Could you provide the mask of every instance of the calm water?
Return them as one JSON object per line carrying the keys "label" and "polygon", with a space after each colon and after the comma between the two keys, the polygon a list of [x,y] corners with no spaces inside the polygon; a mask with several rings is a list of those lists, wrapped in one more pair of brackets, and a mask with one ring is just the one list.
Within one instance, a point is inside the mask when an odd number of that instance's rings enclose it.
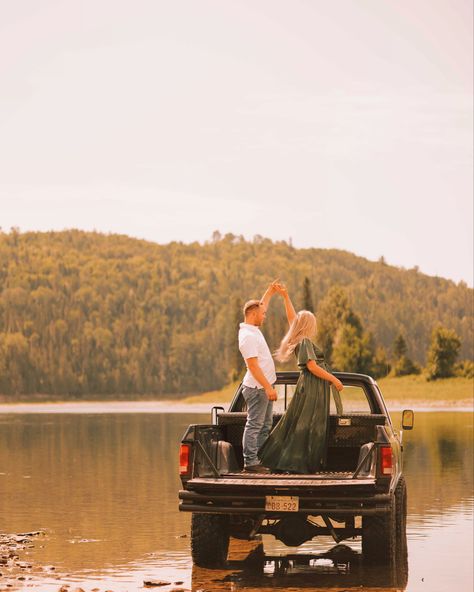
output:
{"label": "calm water", "polygon": [[[196,590],[255,590],[267,588],[318,590],[351,587],[347,574],[324,573],[315,569],[294,576],[276,577],[268,565],[263,579],[236,571],[216,572],[192,569],[189,551],[189,516],[177,512],[177,447],[187,424],[208,421],[209,415],[183,414],[104,414],[36,414],[0,415],[0,532],[9,533],[42,530],[47,532],[25,558],[38,565],[54,565],[56,577],[35,572],[32,580],[18,584],[18,589],[57,590],[60,584],[78,582],[87,592],[93,588],[118,591],[142,589],[143,580],[151,578],[183,583],[184,587]],[[473,487],[473,416],[469,413],[426,413],[418,412],[414,432],[405,432],[405,468],[408,486],[409,591],[472,591]],[[281,554],[296,552],[269,537],[264,537],[265,554]],[[299,551],[319,553],[334,545],[331,538],[323,538],[306,544]],[[344,541],[356,551],[360,550],[360,544]],[[393,418],[398,425],[400,415],[394,414]],[[173,586],[158,588],[166,592]]]}

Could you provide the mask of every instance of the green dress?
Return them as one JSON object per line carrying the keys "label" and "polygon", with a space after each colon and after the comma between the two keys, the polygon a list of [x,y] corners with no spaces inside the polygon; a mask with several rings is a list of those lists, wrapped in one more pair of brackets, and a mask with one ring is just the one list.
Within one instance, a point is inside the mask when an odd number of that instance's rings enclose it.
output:
{"label": "green dress", "polygon": [[[329,368],[324,359],[324,355],[321,349],[306,338],[297,347],[295,351],[301,372],[296,387],[294,395],[285,413],[259,451],[259,457],[262,464],[268,467],[273,471],[285,471],[306,474],[311,474],[323,470],[326,462],[328,427],[329,423],[330,385],[329,381],[317,377],[308,370],[306,365],[309,360],[314,360],[320,367],[330,372]],[[333,388],[338,414],[341,407],[339,393]]]}

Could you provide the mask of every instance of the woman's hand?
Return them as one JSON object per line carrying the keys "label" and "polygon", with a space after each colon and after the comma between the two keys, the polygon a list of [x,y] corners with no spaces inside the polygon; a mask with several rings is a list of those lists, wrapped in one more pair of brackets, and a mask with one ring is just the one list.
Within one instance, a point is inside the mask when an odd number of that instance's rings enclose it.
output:
{"label": "woman's hand", "polygon": [[331,379],[331,382],[339,392],[343,390],[343,385],[341,381],[335,377],[334,376],[332,381]]}
{"label": "woman's hand", "polygon": [[296,316],[296,312],[289,296],[286,286],[278,281],[274,285],[277,293],[283,297],[287,319],[290,326]]}
{"label": "woman's hand", "polygon": [[279,280],[279,278],[277,278],[269,284],[269,291],[270,289],[272,293],[278,292]]}
{"label": "woman's hand", "polygon": [[288,292],[286,286],[283,284],[278,282],[274,283],[274,284],[276,292],[278,293],[285,298],[287,295],[288,297]]}

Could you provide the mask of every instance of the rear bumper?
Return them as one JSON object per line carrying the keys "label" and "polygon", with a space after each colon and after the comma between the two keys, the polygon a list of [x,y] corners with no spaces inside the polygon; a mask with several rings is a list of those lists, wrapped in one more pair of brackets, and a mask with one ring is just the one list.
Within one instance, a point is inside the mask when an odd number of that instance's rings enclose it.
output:
{"label": "rear bumper", "polygon": [[357,516],[383,514],[390,511],[391,497],[390,493],[376,493],[374,487],[361,487],[341,486],[338,491],[305,491],[299,488],[276,491],[272,490],[250,491],[225,491],[223,487],[216,491],[200,491],[180,490],[179,495],[180,502],[179,510],[185,512],[193,512],[239,514],[276,517],[282,513],[265,510],[265,495],[272,495],[297,496],[299,500],[299,513],[310,515]]}

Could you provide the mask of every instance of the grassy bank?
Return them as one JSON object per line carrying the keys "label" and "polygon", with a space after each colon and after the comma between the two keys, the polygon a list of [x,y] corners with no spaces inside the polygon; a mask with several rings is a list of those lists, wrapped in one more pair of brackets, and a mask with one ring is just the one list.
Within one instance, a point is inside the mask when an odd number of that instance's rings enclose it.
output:
{"label": "grassy bank", "polygon": [[377,381],[387,403],[389,404],[394,401],[399,402],[408,402],[434,404],[458,405],[473,406],[473,397],[474,381],[470,379],[457,377],[427,382],[423,376],[415,376],[393,377],[388,377]]}
{"label": "grassy bank", "polygon": [[[377,381],[389,408],[392,404],[435,406],[473,406],[474,386],[474,380],[457,377],[428,382],[423,376],[412,375],[401,377],[386,377]],[[207,392],[194,396],[188,397],[182,402],[191,403],[202,403],[206,402],[213,403],[229,403],[239,383],[233,383],[220,390]]]}
{"label": "grassy bank", "polygon": [[207,402],[212,403],[216,402],[229,403],[237,389],[239,382],[236,382],[229,384],[219,390],[210,391],[200,394],[187,397],[182,400],[182,402],[189,403],[203,403]]}

